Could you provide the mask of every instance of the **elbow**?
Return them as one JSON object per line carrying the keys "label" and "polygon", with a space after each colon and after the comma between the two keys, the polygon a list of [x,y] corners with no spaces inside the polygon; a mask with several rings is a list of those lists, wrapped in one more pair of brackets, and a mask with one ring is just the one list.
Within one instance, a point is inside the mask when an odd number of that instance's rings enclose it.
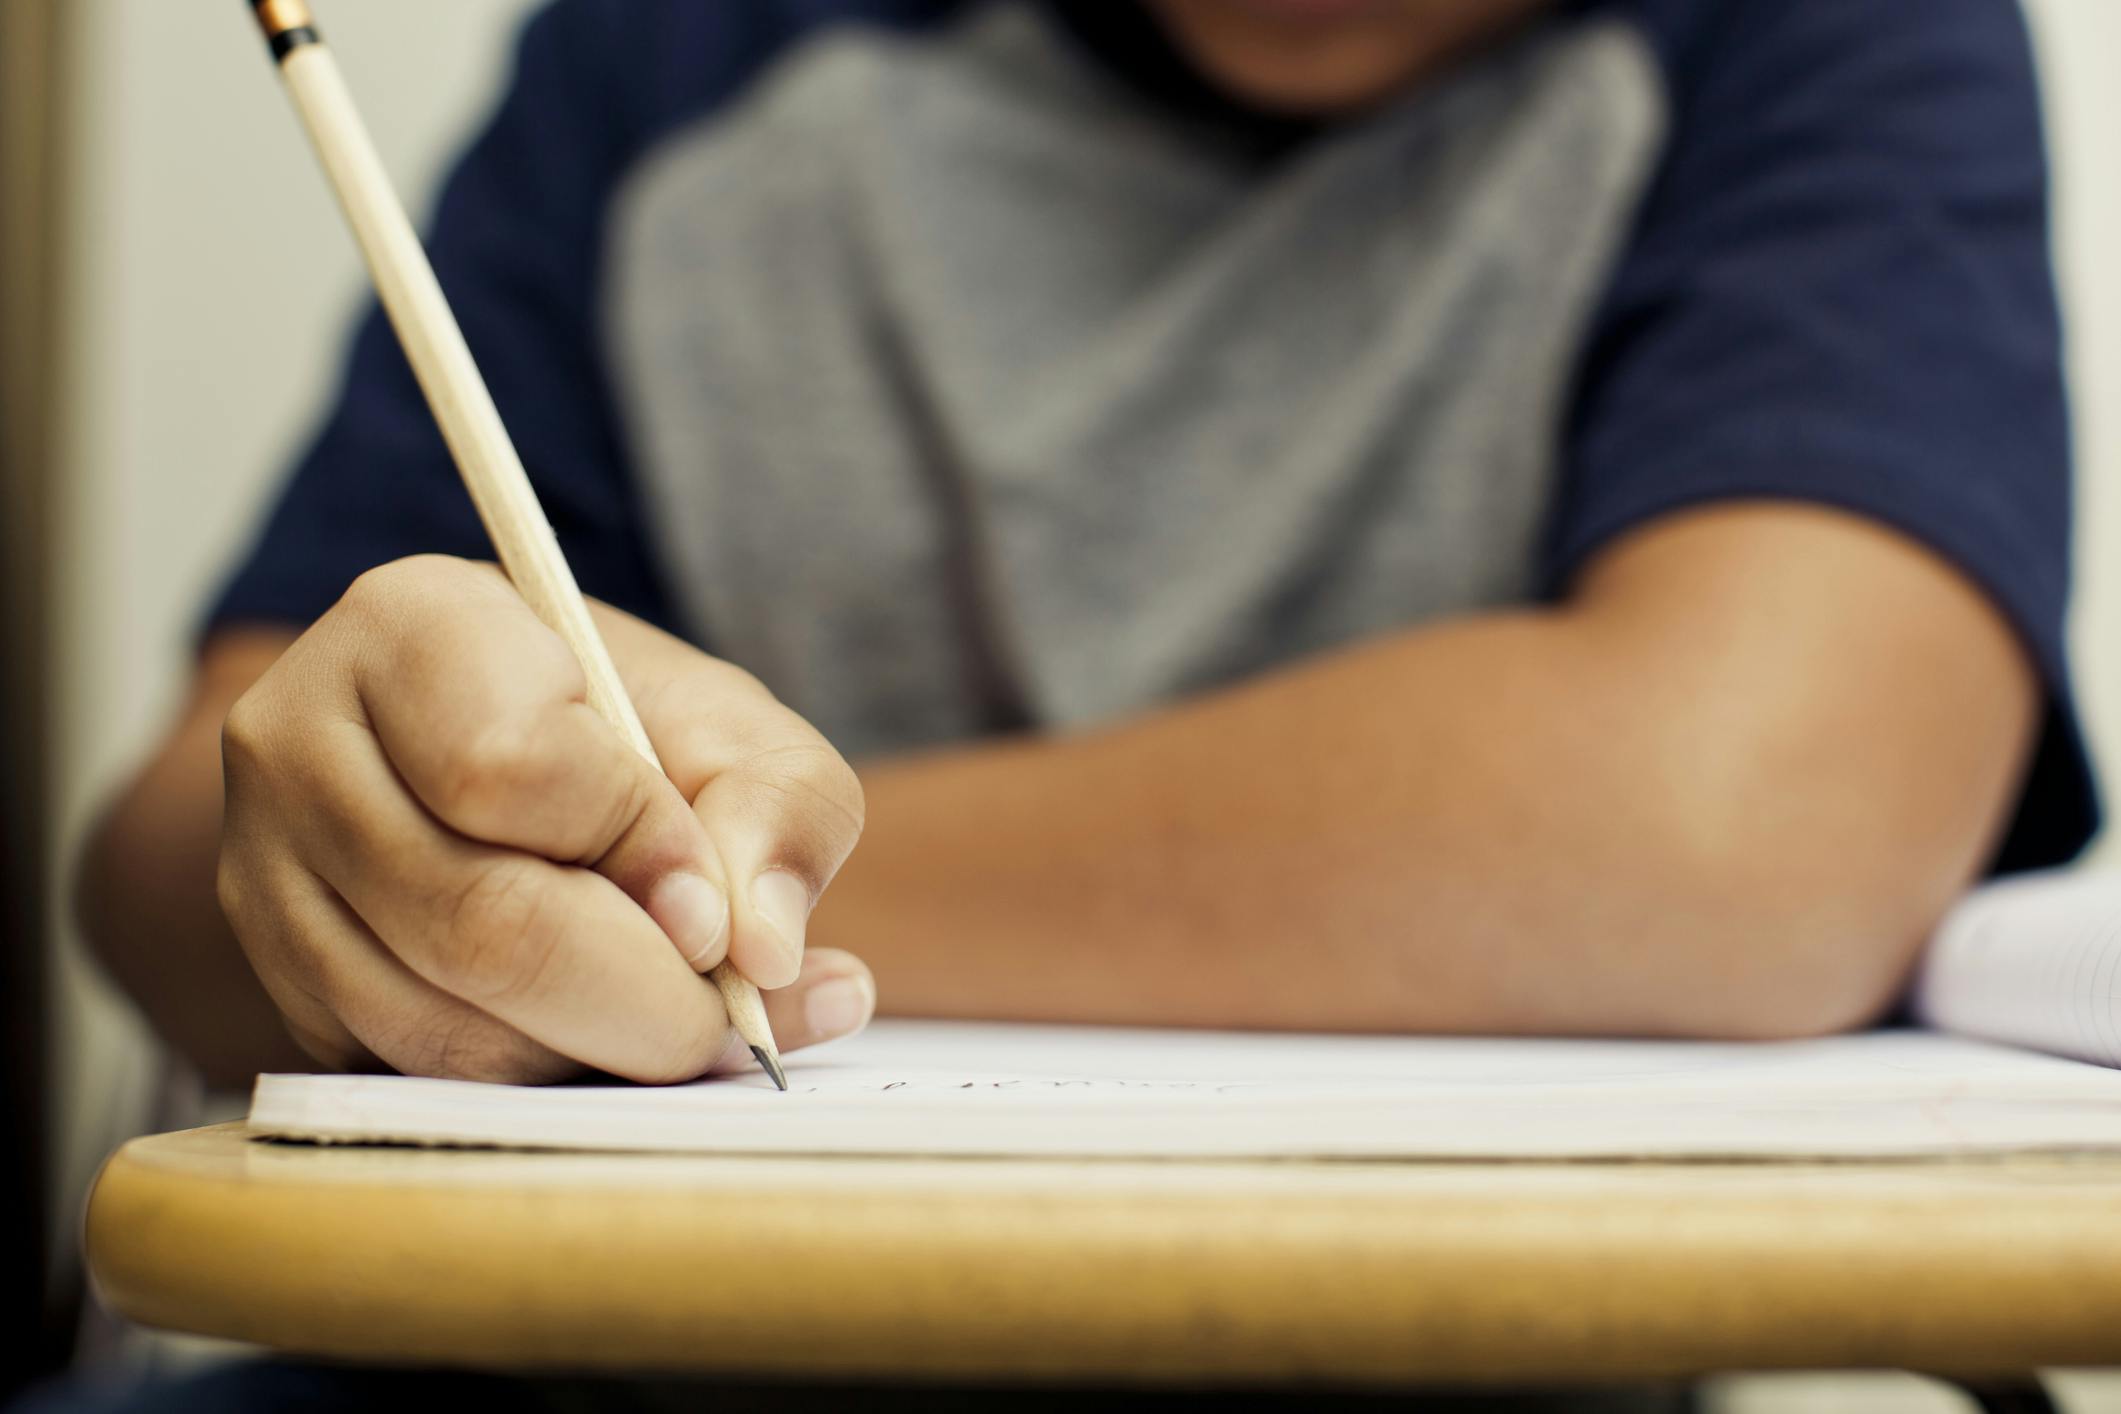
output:
{"label": "elbow", "polygon": [[[1992,857],[2018,793],[2024,752],[2003,731],[1958,752],[1924,752],[1895,763],[1892,752],[1859,732],[1818,729],[1797,736],[1798,748],[1766,749],[1757,740],[1727,749],[1685,789],[1666,795],[1648,877],[1686,881],[1674,890],[1644,892],[1643,926],[1662,941],[1660,964],[1684,984],[1667,989],[1662,1034],[1733,1040],[1799,1039],[1855,1031],[1891,1019],[1936,928]],[[1679,927],[1651,923],[1661,912]]]}
{"label": "elbow", "polygon": [[1668,992],[1667,1003],[1640,1031],[1665,1038],[1722,1041],[1798,1040],[1842,1034],[1878,1025],[1891,1015],[1907,987],[1926,930],[1854,930],[1825,923],[1818,915],[1769,907],[1751,914],[1740,905],[1701,966],[1672,968],[1673,974],[1695,979],[1682,995]]}
{"label": "elbow", "polygon": [[1653,1025],[1657,1034],[1703,1040],[1761,1041],[1815,1038],[1864,1029],[1889,1019],[1903,997],[1924,944],[1973,871],[1955,860],[1904,851],[1890,860],[1872,852],[1820,847],[1819,841],[1762,841],[1741,856],[1694,866],[1698,887],[1684,912],[1707,923],[1689,936],[1668,934],[1664,965],[1669,976],[1685,979],[1681,990],[1664,989],[1669,1006]]}
{"label": "elbow", "polygon": [[1808,968],[1791,968],[1749,993],[1718,999],[1702,1006],[1682,1024],[1663,1034],[1686,1039],[1747,1042],[1801,1040],[1844,1034],[1876,1026],[1889,1017],[1903,992],[1912,962],[1912,950],[1905,950],[1905,959],[1891,955],[1894,950],[1867,949],[1886,952],[1886,957],[1861,957]]}

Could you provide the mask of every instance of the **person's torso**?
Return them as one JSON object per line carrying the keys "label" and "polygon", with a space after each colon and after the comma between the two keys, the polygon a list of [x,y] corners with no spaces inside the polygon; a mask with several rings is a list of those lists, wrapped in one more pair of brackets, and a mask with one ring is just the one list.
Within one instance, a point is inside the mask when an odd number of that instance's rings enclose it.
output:
{"label": "person's torso", "polygon": [[708,645],[752,669],[850,754],[908,747],[1024,725],[1090,724],[1352,639],[1533,595],[1579,348],[1661,148],[1665,118],[1654,57],[1630,26],[1595,12],[1544,23],[1360,121],[1278,152],[1164,110],[1084,52],[1032,3],[1002,0],[918,34],[839,26],[786,50],[732,105],[668,137],[630,176],[615,209],[607,257],[608,332],[642,489],[675,598]]}

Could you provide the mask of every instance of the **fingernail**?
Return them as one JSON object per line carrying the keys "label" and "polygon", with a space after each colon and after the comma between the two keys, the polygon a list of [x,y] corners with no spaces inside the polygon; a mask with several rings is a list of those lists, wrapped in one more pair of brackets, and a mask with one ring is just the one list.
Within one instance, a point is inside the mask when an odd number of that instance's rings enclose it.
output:
{"label": "fingernail", "polygon": [[804,1000],[804,1019],[816,1038],[822,1040],[851,1034],[865,1026],[873,1013],[875,1001],[872,982],[864,975],[828,978],[811,988]]}
{"label": "fingernail", "polygon": [[648,909],[659,925],[670,935],[689,965],[697,969],[718,960],[729,928],[730,910],[725,894],[704,878],[687,872],[667,874],[651,892]]}
{"label": "fingernail", "polygon": [[786,977],[792,981],[800,967],[805,933],[811,902],[808,888],[798,877],[784,870],[771,870],[758,876],[753,885],[752,900],[755,910],[774,935],[787,967]]}

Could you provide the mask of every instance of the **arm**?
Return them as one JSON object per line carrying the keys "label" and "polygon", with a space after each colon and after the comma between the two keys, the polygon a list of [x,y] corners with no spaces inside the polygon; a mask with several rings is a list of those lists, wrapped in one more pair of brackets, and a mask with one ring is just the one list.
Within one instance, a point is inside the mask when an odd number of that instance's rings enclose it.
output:
{"label": "arm", "polygon": [[877,765],[865,773],[871,829],[818,916],[813,936],[859,949],[875,968],[886,1007],[914,1013],[1142,1023],[1399,1030],[1767,1036],[1822,1032],[1861,1023],[1888,1005],[1928,927],[1986,860],[2024,765],[2037,699],[2033,674],[2005,624],[1971,585],[1912,543],[1864,522],[1817,509],[1749,504],[1673,517],[1621,541],[1591,564],[1568,603],[1423,628],[1328,655],[1223,692],[1081,737],[1000,744]]}

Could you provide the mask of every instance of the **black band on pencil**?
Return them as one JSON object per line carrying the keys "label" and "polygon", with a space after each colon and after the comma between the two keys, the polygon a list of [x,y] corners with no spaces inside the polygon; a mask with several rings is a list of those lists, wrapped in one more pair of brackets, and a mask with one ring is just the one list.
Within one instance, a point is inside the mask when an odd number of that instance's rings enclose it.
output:
{"label": "black band on pencil", "polygon": [[321,38],[314,26],[304,25],[278,32],[269,37],[271,52],[276,60],[282,60],[293,50],[306,45],[321,43]]}
{"label": "black band on pencil", "polygon": [[250,0],[250,7],[267,40],[275,60],[282,60],[296,48],[322,42],[312,19],[306,0]]}

